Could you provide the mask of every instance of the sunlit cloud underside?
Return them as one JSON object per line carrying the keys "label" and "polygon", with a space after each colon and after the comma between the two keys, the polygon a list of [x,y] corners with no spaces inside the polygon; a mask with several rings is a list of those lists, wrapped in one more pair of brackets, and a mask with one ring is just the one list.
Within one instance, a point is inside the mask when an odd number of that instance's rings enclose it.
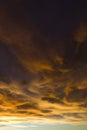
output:
{"label": "sunlit cloud underside", "polygon": [[[23,6],[19,6],[22,0],[18,2],[13,0],[11,4],[11,11],[10,8],[10,3],[4,5],[4,2],[2,2],[2,8],[0,8],[0,68],[0,127],[8,126],[21,127],[26,127],[23,124],[27,123],[34,127],[38,125],[49,124],[71,124],[75,125],[80,124],[87,124],[87,24],[81,20],[77,27],[77,22],[74,28],[70,31],[72,31],[71,37],[64,27],[64,34],[58,39],[52,36],[48,37],[44,35],[41,30],[33,19],[31,15],[27,14],[27,8],[25,12]],[[13,19],[11,12],[15,12],[13,7],[19,7],[16,10],[16,14]],[[23,16],[20,15],[21,11]],[[62,25],[60,30],[63,28]],[[64,25],[69,26],[64,23]]]}

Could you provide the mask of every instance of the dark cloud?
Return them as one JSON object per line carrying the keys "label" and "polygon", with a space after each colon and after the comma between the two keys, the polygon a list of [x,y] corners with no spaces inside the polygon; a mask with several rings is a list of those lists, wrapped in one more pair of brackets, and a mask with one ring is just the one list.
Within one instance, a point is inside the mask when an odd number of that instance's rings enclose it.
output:
{"label": "dark cloud", "polygon": [[[78,118],[78,119],[82,118],[81,115],[83,113],[66,113],[63,115],[70,117]],[[85,116],[85,113],[84,114]]]}
{"label": "dark cloud", "polygon": [[[10,52],[8,47],[1,42],[0,43],[0,57],[1,61],[0,66],[1,76],[0,76],[2,80],[1,81],[5,80],[4,81],[4,82],[8,82],[8,83],[14,79],[16,81],[22,82],[21,79],[25,80],[26,82],[28,80],[29,82],[29,77],[31,80],[32,74],[30,75],[27,71],[19,62],[15,56]],[[25,76],[26,74],[26,78]]]}
{"label": "dark cloud", "polygon": [[45,100],[51,103],[56,103],[63,104],[63,102],[56,98],[48,97],[43,97],[42,100]]}
{"label": "dark cloud", "polygon": [[23,104],[16,107],[19,109],[37,109],[37,105],[32,103],[31,104],[25,103],[27,104]]}
{"label": "dark cloud", "polygon": [[35,1],[30,2],[30,1],[19,0],[15,0],[11,1],[11,0],[6,1],[2,0],[4,1],[0,1],[0,116],[8,116],[9,118],[2,120],[4,121],[11,120],[12,116],[16,116],[18,118],[12,120],[25,121],[21,118],[27,118],[26,121],[38,121],[54,123],[54,122],[71,123],[83,123],[87,122],[87,113],[86,115],[87,107],[87,46],[87,33],[86,14],[87,10],[84,3],[70,1],[66,2],[52,2],[44,1],[39,3]]}
{"label": "dark cloud", "polygon": [[87,103],[84,103],[79,106],[86,108],[87,108]]}
{"label": "dark cloud", "polygon": [[81,89],[83,90],[75,89],[73,90],[69,93],[69,94],[67,98],[70,102],[79,102],[86,101],[87,97],[87,89]]}
{"label": "dark cloud", "polygon": [[48,109],[44,109],[40,111],[44,113],[48,113],[52,112],[52,111]]}

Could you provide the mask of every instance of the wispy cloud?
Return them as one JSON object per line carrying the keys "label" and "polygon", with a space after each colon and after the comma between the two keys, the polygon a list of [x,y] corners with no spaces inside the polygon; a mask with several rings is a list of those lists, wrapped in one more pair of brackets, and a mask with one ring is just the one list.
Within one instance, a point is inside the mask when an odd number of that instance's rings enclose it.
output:
{"label": "wispy cloud", "polygon": [[[20,13],[13,19],[11,13],[9,13],[10,9],[8,7],[11,5],[9,4],[3,5],[5,9],[1,8],[0,17],[0,41],[1,39],[0,45],[1,49],[0,50],[0,80],[0,121],[1,127],[4,127],[3,123],[12,127],[24,127],[26,126],[16,125],[14,123],[18,123],[25,122],[32,123],[29,127],[35,127],[37,126],[32,124],[53,124],[57,123],[72,124],[81,124],[87,123],[87,62],[83,59],[84,55],[79,55],[79,48],[81,47],[75,44],[81,44],[79,43],[86,45],[87,36],[86,25],[80,27],[74,30],[75,34],[71,39],[66,38],[68,43],[63,40],[51,41],[51,38],[48,38],[43,35],[36,25],[34,25],[30,15],[28,18],[23,15],[21,19]],[[18,4],[18,7],[22,10],[20,6],[19,7],[21,1],[15,2],[11,6],[13,7]],[[24,17],[26,20],[21,25],[21,20],[23,21]],[[77,52],[79,56],[75,60]],[[18,15],[20,18],[17,20]],[[73,41],[77,42],[73,44]],[[26,22],[28,19],[29,23]],[[16,10],[18,12],[19,8]],[[82,51],[84,51],[84,46]],[[9,123],[13,123],[12,125]]]}

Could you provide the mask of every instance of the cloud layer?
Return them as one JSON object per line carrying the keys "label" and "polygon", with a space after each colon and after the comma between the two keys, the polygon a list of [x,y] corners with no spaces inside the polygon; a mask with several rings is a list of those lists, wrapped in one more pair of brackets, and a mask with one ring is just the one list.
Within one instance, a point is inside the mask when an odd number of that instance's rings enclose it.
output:
{"label": "cloud layer", "polygon": [[[19,2],[15,1],[12,4],[10,0],[7,5],[1,1],[0,18],[0,122],[19,122],[54,123],[81,124],[87,123],[87,58],[87,25],[81,19],[81,23],[79,27],[75,25],[74,30],[71,28],[71,34],[67,31],[68,36],[64,33],[62,34],[60,30],[58,33],[61,33],[61,38],[57,38],[53,36],[52,37],[44,35],[43,27],[42,29],[37,23],[38,20],[34,21],[35,16],[34,12],[29,10],[26,4],[21,0]],[[66,32],[66,29],[61,25],[60,29],[63,30],[62,32]],[[19,12],[15,16],[15,12]],[[69,21],[70,25],[73,23]],[[70,26],[66,25],[68,28]]]}

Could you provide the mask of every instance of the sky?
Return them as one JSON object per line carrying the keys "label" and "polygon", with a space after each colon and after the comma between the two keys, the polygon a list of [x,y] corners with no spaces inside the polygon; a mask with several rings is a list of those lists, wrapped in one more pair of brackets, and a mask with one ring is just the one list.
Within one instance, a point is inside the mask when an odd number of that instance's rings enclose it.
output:
{"label": "sky", "polygon": [[0,129],[3,130],[39,130],[54,130],[58,129],[65,130],[87,130],[87,2],[84,0],[79,2],[72,0],[61,0],[57,1],[53,0],[36,1],[34,0],[30,1],[26,0],[1,0],[0,3]]}

